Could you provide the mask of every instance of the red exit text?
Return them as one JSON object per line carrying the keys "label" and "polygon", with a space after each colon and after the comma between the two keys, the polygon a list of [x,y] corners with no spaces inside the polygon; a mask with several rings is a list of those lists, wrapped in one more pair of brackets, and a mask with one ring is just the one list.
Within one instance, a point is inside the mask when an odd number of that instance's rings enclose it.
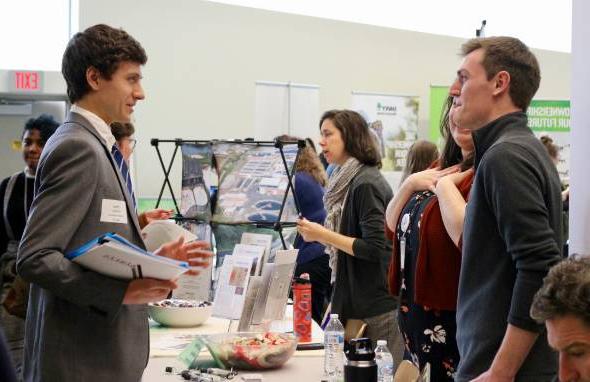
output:
{"label": "red exit text", "polygon": [[14,72],[15,78],[15,89],[17,90],[36,91],[41,90],[41,78],[40,73],[36,72]]}

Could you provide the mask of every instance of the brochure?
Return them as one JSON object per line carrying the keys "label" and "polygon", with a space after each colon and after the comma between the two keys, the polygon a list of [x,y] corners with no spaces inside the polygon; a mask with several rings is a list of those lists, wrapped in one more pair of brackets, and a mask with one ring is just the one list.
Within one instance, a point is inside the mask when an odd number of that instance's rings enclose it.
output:
{"label": "brochure", "polygon": [[225,257],[221,270],[215,296],[212,315],[215,317],[237,320],[241,317],[245,300],[246,292],[250,275],[255,266],[251,257],[235,255]]}
{"label": "brochure", "polygon": [[[211,227],[207,224],[199,224],[190,222],[186,222],[181,226],[170,220],[156,220],[146,226],[142,231],[142,236],[147,249],[150,251],[154,251],[164,244],[176,240],[181,236],[185,238],[185,243],[196,240],[202,240],[211,243]],[[202,301],[210,301],[210,293],[212,266],[212,261],[206,269],[198,268],[199,274],[195,275],[184,274],[177,280],[178,288],[173,291],[173,298]]]}
{"label": "brochure", "polygon": [[[212,258],[207,268],[198,268],[199,275],[184,274],[177,280],[178,288],[172,292],[174,298],[202,301],[212,301],[213,297],[211,294],[213,260]],[[207,224],[200,224],[192,222],[184,222],[183,227],[196,235],[197,239],[195,240],[202,240],[211,244],[211,227]]]}
{"label": "brochure", "polygon": [[264,265],[269,258],[273,239],[272,235],[265,234],[261,234],[249,232],[243,232],[240,243],[243,244],[254,245],[263,247],[265,249],[263,254],[260,260],[260,265],[258,268],[257,276],[261,274]]}
{"label": "brochure", "polygon": [[261,276],[251,276],[246,293],[245,300],[243,308],[238,327],[238,331],[246,332],[251,331],[252,318],[255,302],[261,286],[262,278]]}
{"label": "brochure", "polygon": [[172,221],[168,220],[156,220],[144,227],[142,231],[142,237],[148,251],[152,252],[158,249],[162,245],[171,241],[177,240],[180,236],[184,236],[185,242],[196,240],[197,236],[191,232],[183,228]]}
{"label": "brochure", "polygon": [[252,264],[253,264],[252,271],[250,275],[253,276],[259,275],[262,267],[262,263],[265,251],[264,247],[258,245],[242,244],[236,244],[233,251],[232,256],[238,256],[247,257],[251,258]]}
{"label": "brochure", "polygon": [[251,325],[259,325],[266,321],[283,319],[292,279],[295,267],[298,250],[277,250],[275,256],[275,261],[272,263],[267,263],[263,269],[261,285],[254,304],[251,321]]}
{"label": "brochure", "polygon": [[189,270],[188,263],[167,258],[150,253],[131,243],[124,238],[114,233],[107,233],[66,254],[66,258],[86,268],[110,277],[126,280],[141,278],[152,278],[164,280],[174,279]]}

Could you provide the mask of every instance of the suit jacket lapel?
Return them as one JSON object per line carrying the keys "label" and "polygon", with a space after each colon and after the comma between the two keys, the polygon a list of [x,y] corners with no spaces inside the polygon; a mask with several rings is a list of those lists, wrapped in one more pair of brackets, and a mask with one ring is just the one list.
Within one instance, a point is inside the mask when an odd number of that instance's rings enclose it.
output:
{"label": "suit jacket lapel", "polygon": [[103,147],[105,154],[110,162],[112,168],[116,175],[127,205],[128,210],[132,212],[130,213],[133,223],[139,236],[141,237],[141,229],[138,221],[138,217],[132,200],[132,196],[128,194],[127,186],[110,151],[107,146],[105,141],[95,128],[90,123],[86,118],[76,113],[69,113],[65,123],[73,123],[82,127],[97,139]]}

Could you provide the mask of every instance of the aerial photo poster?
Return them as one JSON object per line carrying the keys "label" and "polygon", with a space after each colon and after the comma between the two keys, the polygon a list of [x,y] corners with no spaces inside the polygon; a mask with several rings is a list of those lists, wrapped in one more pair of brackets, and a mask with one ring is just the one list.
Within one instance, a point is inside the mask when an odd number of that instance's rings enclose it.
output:
{"label": "aerial photo poster", "polygon": [[[279,149],[274,147],[243,144],[224,144],[214,144],[213,149],[219,173],[219,183],[218,196],[212,220],[214,223],[229,224],[289,222],[295,222],[297,215],[292,192],[289,191],[281,217],[279,214],[288,185],[288,176]],[[298,150],[297,145],[284,145],[283,150],[289,171],[292,169]]]}

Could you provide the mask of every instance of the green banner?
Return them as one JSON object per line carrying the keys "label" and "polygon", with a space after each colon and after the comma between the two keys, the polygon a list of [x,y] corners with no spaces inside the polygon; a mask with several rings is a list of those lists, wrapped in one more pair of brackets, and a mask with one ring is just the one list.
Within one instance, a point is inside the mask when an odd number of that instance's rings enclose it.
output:
{"label": "green banner", "polygon": [[532,101],[527,111],[528,119],[528,125],[534,132],[570,132],[570,100],[532,100]]}
{"label": "green banner", "polygon": [[430,102],[429,125],[429,132],[428,139],[432,142],[439,144],[441,139],[440,130],[440,122],[444,105],[448,96],[449,90],[449,86],[435,86],[431,85],[430,90]]}
{"label": "green banner", "polygon": [[[157,200],[157,198],[138,198],[137,203],[137,209],[138,213],[142,213],[155,208]],[[162,199],[158,208],[166,209],[170,209],[174,210],[174,215],[176,212],[173,201],[172,199]]]}

